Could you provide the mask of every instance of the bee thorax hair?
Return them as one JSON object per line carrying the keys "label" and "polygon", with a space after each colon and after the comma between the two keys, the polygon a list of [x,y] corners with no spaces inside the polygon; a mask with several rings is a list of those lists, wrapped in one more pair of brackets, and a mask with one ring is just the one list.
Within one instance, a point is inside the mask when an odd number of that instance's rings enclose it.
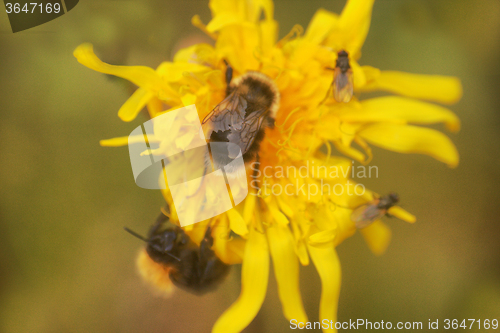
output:
{"label": "bee thorax hair", "polygon": [[280,95],[279,90],[273,80],[266,75],[262,73],[254,71],[250,71],[237,78],[233,79],[229,88],[230,93],[236,89],[240,90],[243,95],[246,95],[249,103],[264,104],[269,111],[269,117],[274,119],[279,108],[280,100]]}

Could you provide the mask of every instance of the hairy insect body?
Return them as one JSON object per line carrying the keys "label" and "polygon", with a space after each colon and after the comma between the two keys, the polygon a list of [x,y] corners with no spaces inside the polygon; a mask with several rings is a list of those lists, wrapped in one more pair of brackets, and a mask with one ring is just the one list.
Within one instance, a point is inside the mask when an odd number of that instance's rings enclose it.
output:
{"label": "hairy insect body", "polygon": [[[279,107],[280,95],[275,83],[268,77],[260,72],[250,71],[233,80],[230,74],[226,75],[228,86],[226,91],[227,95],[225,99],[214,108],[203,120],[203,125],[209,141],[213,143],[220,142],[228,142],[233,144],[227,146],[227,149],[218,149],[212,152],[213,163],[216,168],[227,165],[241,154],[245,163],[249,163],[255,158],[265,134],[265,128],[274,128],[274,119]],[[229,173],[238,171],[231,169]],[[232,72],[228,66],[228,71]]]}
{"label": "hairy insect body", "polygon": [[351,221],[355,222],[357,228],[360,229],[365,227],[377,220],[388,214],[388,209],[395,205],[399,202],[399,198],[398,194],[392,192],[387,195],[376,199],[366,204],[360,206],[353,210],[351,217]]}
{"label": "hairy insect body", "polygon": [[222,262],[216,255],[212,249],[213,243],[213,239],[211,235],[211,227],[207,228],[205,235],[199,247],[192,241],[182,228],[169,222],[167,217],[161,214],[148,233],[148,238],[143,237],[128,229],[126,230],[147,243],[146,251],[151,260],[158,265],[161,265],[164,269],[159,271],[168,276],[173,283],[178,287],[194,294],[202,294],[214,289],[217,285],[228,273],[230,267]]}

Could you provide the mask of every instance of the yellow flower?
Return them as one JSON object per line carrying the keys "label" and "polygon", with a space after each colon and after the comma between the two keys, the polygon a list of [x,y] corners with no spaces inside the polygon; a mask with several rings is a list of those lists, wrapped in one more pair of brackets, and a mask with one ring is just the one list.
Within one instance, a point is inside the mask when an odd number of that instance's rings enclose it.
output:
{"label": "yellow flower", "polygon": [[[298,25],[282,40],[277,41],[277,24],[273,18],[273,4],[271,0],[210,0],[213,19],[205,26],[196,15],[192,22],[215,40],[215,46],[198,44],[179,51],[171,62],[163,62],[156,70],[139,66],[114,66],[103,63],[95,56],[90,43],[79,46],[73,53],[80,63],[94,70],[128,79],[139,87],[117,113],[123,121],[132,121],[145,105],[152,117],[195,103],[201,120],[225,97],[225,60],[233,67],[236,77],[250,70],[260,71],[273,79],[280,91],[281,99],[274,129],[268,129],[259,151],[260,165],[258,176],[259,190],[255,190],[237,207],[221,215],[184,228],[193,240],[199,244],[208,225],[214,229],[214,250],[221,260],[229,264],[242,263],[242,289],[239,297],[214,325],[213,332],[240,332],[253,320],[265,298],[271,257],[284,315],[288,320],[307,321],[299,289],[299,264],[308,266],[310,259],[317,269],[322,283],[319,317],[335,323],[336,319],[341,276],[336,246],[357,231],[351,217],[352,209],[374,199],[375,194],[369,191],[347,193],[358,185],[349,179],[351,160],[333,155],[333,148],[362,163],[368,163],[371,158],[370,144],[398,152],[426,154],[452,167],[458,165],[458,153],[450,139],[439,131],[419,126],[443,122],[450,131],[457,131],[461,125],[458,119],[449,109],[419,99],[443,103],[453,103],[459,100],[462,92],[459,80],[451,77],[418,75],[377,69],[359,65],[360,51],[369,30],[373,0],[348,0],[340,16],[321,9],[317,11],[305,32]],[[325,99],[332,82],[332,67],[340,50],[346,50],[350,56],[355,95],[349,103],[337,103],[331,98]],[[377,221],[360,231],[374,254],[384,253],[392,233],[383,222]],[[401,95],[358,100],[360,93],[381,90]],[[414,216],[396,206],[388,212],[403,220],[414,223]],[[171,222],[179,223],[168,188],[162,192],[171,209]],[[128,145],[128,137],[100,141],[103,146]],[[361,147],[362,152],[352,146],[353,142]],[[168,289],[164,281],[156,283]],[[229,237],[231,231],[240,236]],[[331,189],[343,189],[342,194]],[[323,331],[336,331],[331,327]]]}

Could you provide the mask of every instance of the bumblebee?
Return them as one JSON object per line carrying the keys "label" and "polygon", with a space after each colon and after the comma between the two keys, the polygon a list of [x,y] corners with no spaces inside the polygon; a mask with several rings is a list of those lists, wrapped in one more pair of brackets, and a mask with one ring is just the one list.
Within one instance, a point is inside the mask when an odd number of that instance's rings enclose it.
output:
{"label": "bumblebee", "polygon": [[399,202],[399,194],[392,192],[389,194],[376,199],[366,204],[364,204],[354,209],[351,216],[351,220],[356,223],[355,224],[358,229],[364,228],[369,225],[375,221],[388,214],[388,209],[395,205]]}
{"label": "bumblebee", "polygon": [[334,69],[334,76],[329,94],[330,96],[332,90],[334,98],[337,102],[342,102],[346,103],[350,101],[353,95],[353,76],[351,67],[349,63],[349,54],[344,50],[340,50],[337,55],[336,65]]}
{"label": "bumblebee", "polygon": [[[207,229],[199,247],[192,241],[182,228],[170,222],[162,212],[152,227],[151,227],[147,238],[140,235],[127,228],[125,230],[147,243],[146,250],[147,255],[157,266],[153,269],[158,276],[153,277],[147,276],[143,276],[147,279],[152,280],[152,282],[165,281],[166,274],[174,285],[191,293],[200,295],[210,291],[214,290],[218,283],[222,281],[229,271],[229,266],[223,263],[216,255],[212,249],[213,243],[210,225]],[[147,271],[152,271],[150,266]]]}
{"label": "bumblebee", "polygon": [[[240,149],[245,164],[251,162],[257,155],[260,144],[264,137],[266,128],[273,128],[275,117],[279,107],[280,95],[278,88],[271,78],[260,72],[250,71],[233,80],[233,68],[226,62],[227,67],[226,72],[226,97],[203,119],[202,124],[209,142],[229,142],[235,145],[228,145],[225,151],[212,152],[213,164],[218,167],[230,164],[239,155]],[[231,173],[239,170],[227,170]]]}

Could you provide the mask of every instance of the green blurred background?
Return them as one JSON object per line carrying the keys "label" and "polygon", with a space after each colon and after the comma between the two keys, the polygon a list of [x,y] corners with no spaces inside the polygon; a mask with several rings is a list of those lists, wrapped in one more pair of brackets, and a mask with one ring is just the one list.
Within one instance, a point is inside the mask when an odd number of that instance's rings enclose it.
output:
{"label": "green blurred background", "polygon": [[[192,42],[208,41],[189,21],[197,13],[205,23],[209,21],[208,1],[150,1],[82,1],[68,14],[35,28],[12,35],[6,14],[0,14],[0,153],[1,162],[0,240],[0,332],[209,332],[216,319],[239,295],[239,273],[237,267],[217,292],[200,298],[178,290],[170,300],[158,297],[137,277],[134,259],[142,244],[121,229],[125,225],[144,234],[156,216],[163,200],[159,192],[138,188],[133,181],[127,148],[102,148],[98,140],[127,134],[146,119],[142,116],[131,123],[122,123],[115,114],[134,89],[128,83],[102,75],[79,64],[71,53],[81,42],[91,42],[100,58],[112,64],[145,65],[155,68],[161,61],[172,59],[173,51]],[[402,198],[402,206],[419,217],[413,226],[395,219],[387,219],[393,230],[393,242],[384,256],[372,256],[359,234],[345,241],[338,249],[344,271],[339,311],[339,321],[362,318],[372,321],[423,321],[451,319],[500,319],[500,211],[497,190],[500,178],[499,136],[500,106],[500,2],[496,0],[376,0],[371,27],[360,64],[415,73],[451,75],[461,77],[465,93],[459,104],[449,107],[463,120],[460,134],[449,134],[461,153],[460,167],[452,169],[426,156],[398,154],[375,148],[372,164],[379,166],[379,178],[364,182],[367,187],[379,193],[396,190]],[[275,16],[280,24],[280,37],[286,34],[296,22],[306,27],[314,12],[321,7],[340,13],[345,1],[275,0]],[[290,326],[282,314],[274,279],[271,275],[266,303],[246,332],[287,332]],[[301,269],[301,288],[310,321],[317,321],[320,285],[313,266]]]}

